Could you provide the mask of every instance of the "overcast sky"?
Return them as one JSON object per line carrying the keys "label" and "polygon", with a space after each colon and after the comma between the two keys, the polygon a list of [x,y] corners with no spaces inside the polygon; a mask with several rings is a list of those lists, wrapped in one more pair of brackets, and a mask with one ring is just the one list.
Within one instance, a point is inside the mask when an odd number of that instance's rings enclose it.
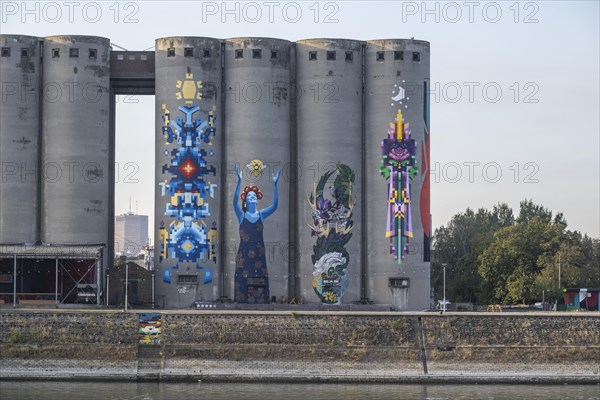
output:
{"label": "overcast sky", "polygon": [[[295,40],[320,37],[357,39],[410,38],[431,42],[431,78],[433,90],[431,109],[431,159],[435,173],[432,177],[431,208],[434,228],[447,223],[450,217],[466,208],[490,207],[498,201],[506,202],[516,210],[521,199],[529,198],[555,211],[563,212],[571,228],[600,238],[600,196],[599,1],[471,2],[376,2],[372,1],[302,2],[229,2],[225,8],[223,2],[27,2],[2,1],[2,33],[37,35],[76,34],[106,36],[115,44],[129,50],[144,50],[153,47],[155,38],[170,36],[204,36],[222,38],[245,36],[264,36]],[[142,214],[153,215],[154,165],[154,97],[119,98],[117,109],[117,160],[120,172],[116,202],[116,213],[128,211],[130,195]],[[132,173],[139,183],[123,183],[124,176]],[[137,164],[136,170],[124,165],[129,162]]]}

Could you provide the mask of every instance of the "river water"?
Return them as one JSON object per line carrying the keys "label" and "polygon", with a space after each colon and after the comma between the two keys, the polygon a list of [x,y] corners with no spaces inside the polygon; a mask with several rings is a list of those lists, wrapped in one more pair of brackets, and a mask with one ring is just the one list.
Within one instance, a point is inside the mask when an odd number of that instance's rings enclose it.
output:
{"label": "river water", "polygon": [[169,400],[214,399],[264,399],[271,400],[282,399],[286,400],[375,399],[407,399],[436,400],[449,399],[518,400],[522,399],[543,400],[557,399],[564,400],[600,400],[600,385],[441,385],[347,384],[252,384],[230,383],[91,383],[69,382],[0,382],[0,400],[146,400],[165,399]]}

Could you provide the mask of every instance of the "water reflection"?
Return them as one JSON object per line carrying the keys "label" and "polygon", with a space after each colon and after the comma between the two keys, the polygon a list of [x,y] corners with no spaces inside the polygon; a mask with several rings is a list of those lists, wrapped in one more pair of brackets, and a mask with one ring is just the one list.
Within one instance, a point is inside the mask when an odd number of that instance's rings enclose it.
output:
{"label": "water reflection", "polygon": [[147,400],[166,399],[170,400],[213,399],[274,399],[297,400],[322,399],[418,399],[425,400],[462,399],[513,400],[520,399],[545,400],[552,399],[571,400],[600,400],[600,385],[405,385],[383,384],[275,384],[205,383],[92,383],[63,382],[0,382],[0,400],[83,400]]}

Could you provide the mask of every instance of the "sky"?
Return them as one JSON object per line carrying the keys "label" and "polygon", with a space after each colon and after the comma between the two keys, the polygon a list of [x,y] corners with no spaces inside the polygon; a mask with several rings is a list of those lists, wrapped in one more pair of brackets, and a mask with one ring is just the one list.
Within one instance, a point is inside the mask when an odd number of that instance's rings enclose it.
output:
{"label": "sky", "polygon": [[[346,38],[363,40],[389,38],[414,38],[431,42],[431,160],[432,164],[431,209],[434,229],[447,223],[453,215],[468,208],[490,208],[498,202],[507,202],[517,213],[520,200],[527,198],[556,212],[563,212],[569,227],[600,238],[600,1],[465,2],[359,1],[189,2],[185,1],[153,2],[41,2],[1,1],[1,33],[43,36],[62,34],[83,34],[109,37],[114,45],[130,50],[153,49],[155,39],[168,36],[202,36],[224,38],[246,36],[275,37],[293,41],[308,38]],[[126,212],[132,198],[132,211],[153,216],[154,203],[154,96],[119,96],[117,106],[117,156],[116,213]]]}

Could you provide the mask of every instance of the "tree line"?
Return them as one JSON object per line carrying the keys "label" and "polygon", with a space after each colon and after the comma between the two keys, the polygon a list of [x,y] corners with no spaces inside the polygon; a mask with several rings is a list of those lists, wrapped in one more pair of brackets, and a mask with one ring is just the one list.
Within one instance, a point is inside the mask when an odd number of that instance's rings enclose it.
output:
{"label": "tree line", "polygon": [[595,288],[600,287],[600,240],[567,228],[567,222],[562,213],[553,214],[550,210],[529,200],[520,202],[519,214],[515,217],[512,209],[505,202],[494,205],[492,210],[480,208],[476,212],[469,208],[453,216],[449,223],[435,230],[433,245],[433,259],[431,265],[431,277],[436,299],[441,299],[443,290],[443,265],[446,264],[446,298],[453,302],[471,302],[475,304],[530,304],[540,300],[553,301],[563,297],[563,288],[572,287]]}

